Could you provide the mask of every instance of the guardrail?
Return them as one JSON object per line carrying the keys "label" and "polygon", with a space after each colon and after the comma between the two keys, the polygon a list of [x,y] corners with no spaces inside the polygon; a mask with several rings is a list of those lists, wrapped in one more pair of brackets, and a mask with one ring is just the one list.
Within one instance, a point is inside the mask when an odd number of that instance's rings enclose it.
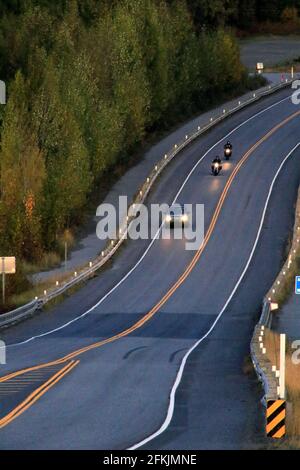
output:
{"label": "guardrail", "polygon": [[35,300],[31,302],[14,310],[7,313],[1,315],[0,320],[0,327],[3,327],[11,325],[13,323],[20,321],[25,318],[27,318],[41,308],[43,304],[40,300]]}
{"label": "guardrail", "polygon": [[[62,294],[72,287],[85,280],[86,280],[105,264],[115,253],[126,238],[134,218],[127,215],[126,219],[119,229],[119,238],[115,240],[111,240],[107,247],[102,251],[101,255],[79,272],[75,271],[73,276],[69,280],[62,283],[57,282],[54,288],[48,291],[45,290],[43,297],[37,298],[31,302],[13,311],[0,315],[0,329],[22,320],[32,315],[45,304],[56,297]],[[173,149],[162,158],[154,167],[152,171],[138,191],[135,199],[131,205],[144,203],[154,183],[163,170],[173,159],[177,155],[188,145],[211,128],[233,114],[266,96],[290,85],[294,81],[286,79],[283,83],[272,85],[268,85],[259,92],[253,92],[251,98],[243,102],[240,100],[235,107],[227,110],[224,108],[221,114],[216,117],[212,116],[206,125],[198,126],[196,130],[190,135],[186,135],[184,140],[174,145]]]}
{"label": "guardrail", "polygon": [[278,396],[278,386],[279,384],[278,379],[272,368],[272,365],[266,354],[266,350],[264,346],[264,342],[265,328],[270,328],[272,320],[271,305],[267,299],[264,299],[261,316],[259,322],[255,328],[250,345],[251,357],[253,365],[259,380],[262,384],[264,392],[262,400],[263,405],[266,406],[268,400],[275,400]]}
{"label": "guardrail", "polygon": [[251,351],[251,356],[253,364],[259,379],[262,383],[264,391],[263,403],[266,407],[267,400],[276,400],[278,397],[278,390],[279,382],[276,376],[276,370],[267,357],[263,342],[264,330],[266,328],[272,329],[272,311],[271,307],[273,302],[277,310],[278,292],[284,282],[290,270],[297,259],[300,243],[300,187],[298,193],[292,243],[287,259],[276,278],[272,286],[269,290],[264,300],[261,316],[259,322],[255,328],[250,347]]}

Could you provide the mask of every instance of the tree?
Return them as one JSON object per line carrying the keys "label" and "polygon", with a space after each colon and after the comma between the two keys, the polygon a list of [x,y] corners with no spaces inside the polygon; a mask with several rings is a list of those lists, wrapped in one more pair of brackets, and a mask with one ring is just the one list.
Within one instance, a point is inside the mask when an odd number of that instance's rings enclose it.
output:
{"label": "tree", "polygon": [[26,85],[22,74],[18,73],[10,93],[10,98],[7,107],[2,135],[2,140],[0,160],[1,178],[1,234],[2,246],[7,250],[13,248],[15,255],[29,259],[37,259],[41,252],[42,245],[40,219],[40,212],[42,208],[42,192],[45,176],[45,168],[43,155],[37,144],[36,137],[30,126],[29,114],[27,108]]}
{"label": "tree", "polygon": [[290,7],[285,7],[281,14],[281,20],[286,23],[287,22],[296,22],[298,19],[298,11],[296,7],[294,6],[288,6]]}
{"label": "tree", "polygon": [[204,108],[219,94],[233,89],[242,79],[243,69],[240,63],[238,46],[232,36],[219,27],[222,21],[229,22],[237,17],[238,2],[234,0],[117,0],[76,0],[52,2],[48,0],[28,0],[10,5],[5,1],[4,15],[0,22],[0,73],[12,83],[9,89],[9,99],[1,130],[2,145],[0,158],[1,184],[0,207],[0,244],[3,249],[17,251],[20,258],[37,259],[43,249],[56,249],[58,239],[65,228],[79,221],[92,189],[105,183],[106,173],[114,171],[119,162],[125,161],[132,152],[144,139],[148,131],[178,120],[180,115]]}
{"label": "tree", "polygon": [[[33,114],[34,124],[38,138],[39,145],[43,149],[46,161],[47,179],[44,190],[45,206],[43,218],[45,238],[47,246],[55,245],[58,234],[72,219],[78,210],[83,207],[86,201],[86,197],[90,189],[91,179],[88,156],[80,128],[72,111],[68,108],[65,98],[62,93],[62,85],[60,81],[59,66],[55,65],[53,59],[49,58],[45,75],[44,83],[33,104]],[[64,82],[64,91],[68,95],[68,84]]]}
{"label": "tree", "polygon": [[147,72],[144,60],[138,23],[135,13],[141,6],[141,0],[137,0],[134,4],[128,0],[117,5],[114,14],[114,20],[112,26],[110,38],[112,43],[111,60],[113,87],[113,96],[123,120],[125,133],[125,145],[129,149],[142,140],[145,134],[145,130],[148,123],[148,112],[150,104],[150,99],[149,84],[147,78]]}
{"label": "tree", "polygon": [[238,0],[189,0],[188,4],[196,25],[200,29],[205,25],[214,27],[223,26],[227,24],[229,20],[232,21],[232,19],[236,18],[238,13]]}
{"label": "tree", "polygon": [[257,1],[257,3],[256,12],[258,21],[277,21],[279,20],[281,11],[280,0],[259,0],[261,1]]}
{"label": "tree", "polygon": [[246,29],[250,27],[255,22],[256,18],[256,0],[239,0],[238,5],[238,14],[235,23],[236,26],[241,29]]}

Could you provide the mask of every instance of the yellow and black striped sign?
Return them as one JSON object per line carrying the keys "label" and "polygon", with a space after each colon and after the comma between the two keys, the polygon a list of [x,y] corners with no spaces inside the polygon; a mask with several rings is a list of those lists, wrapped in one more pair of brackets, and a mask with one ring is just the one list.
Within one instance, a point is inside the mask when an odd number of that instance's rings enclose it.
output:
{"label": "yellow and black striped sign", "polygon": [[267,405],[267,409],[266,413],[267,417],[266,432],[268,437],[277,438],[282,438],[285,434],[285,429],[286,407],[286,401],[278,399],[279,400],[268,400]]}

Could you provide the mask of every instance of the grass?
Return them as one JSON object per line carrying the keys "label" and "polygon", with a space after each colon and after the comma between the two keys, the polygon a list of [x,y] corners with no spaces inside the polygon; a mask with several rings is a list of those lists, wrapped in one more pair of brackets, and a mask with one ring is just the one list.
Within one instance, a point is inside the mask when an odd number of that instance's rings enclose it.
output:
{"label": "grass", "polygon": [[61,264],[61,258],[59,254],[53,251],[51,252],[44,253],[39,263],[31,263],[27,261],[22,261],[22,270],[25,275],[30,275],[38,272],[50,270],[51,269],[57,267]]}
{"label": "grass", "polygon": [[70,273],[62,273],[49,278],[45,281],[32,286],[32,287],[25,291],[11,296],[9,302],[13,308],[16,308],[27,303],[31,301],[36,297],[43,297],[45,289],[47,291],[53,289],[56,285],[57,280],[60,285],[65,281],[70,280]]}
{"label": "grass", "polygon": [[[54,279],[34,286],[33,288],[22,293],[11,297],[11,301],[13,301],[15,308],[22,306],[31,301],[36,297],[42,297],[44,290],[48,290],[52,289],[55,285]],[[66,298],[73,294],[83,287],[83,286],[88,280],[84,280],[70,288],[59,296],[53,299],[46,304],[45,303],[44,309],[48,310],[56,305],[60,303]],[[63,276],[60,277],[61,281],[66,280],[70,280],[70,275],[65,275],[65,280]],[[98,274],[94,274],[90,278],[94,277]]]}
{"label": "grass", "polygon": [[[57,280],[60,286],[66,281],[70,281],[73,273],[67,272],[66,273],[56,274],[45,281],[32,286],[25,291],[10,297],[10,302],[11,306],[8,310],[19,307],[32,301],[36,297],[43,297],[45,290],[49,291],[55,288]],[[87,281],[87,279],[81,281],[56,298],[46,304],[47,309],[62,302],[65,298],[73,294],[85,285]],[[112,267],[114,257],[119,251],[123,249],[123,245],[127,243],[126,239],[119,249],[106,263],[89,277],[89,279],[94,278],[106,270]],[[86,268],[86,264],[77,268],[78,276],[82,270]]]}
{"label": "grass", "polygon": [[[36,297],[42,297],[45,290],[49,291],[55,287],[58,280],[59,284],[63,282],[71,279],[72,273],[68,272],[54,275],[50,277],[45,281],[39,282],[35,284],[31,279],[31,276],[37,273],[50,270],[60,266],[64,255],[64,247],[65,241],[67,241],[69,250],[74,246],[74,236],[69,230],[57,240],[58,252],[52,251],[44,253],[38,263],[31,263],[25,260],[21,261],[20,260],[19,269],[26,282],[21,283],[21,287],[16,294],[8,295],[7,303],[4,308],[2,307],[3,313],[32,301]],[[77,268],[77,272],[84,268],[83,266]]]}

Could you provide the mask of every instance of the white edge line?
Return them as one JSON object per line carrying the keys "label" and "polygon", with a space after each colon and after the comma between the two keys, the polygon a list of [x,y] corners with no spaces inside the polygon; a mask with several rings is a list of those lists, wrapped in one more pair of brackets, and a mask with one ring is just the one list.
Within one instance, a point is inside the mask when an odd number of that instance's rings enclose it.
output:
{"label": "white edge line", "polygon": [[288,159],[300,145],[300,141],[290,152],[289,152],[280,165],[272,181],[264,208],[259,227],[255,241],[248,260],[244,269],[238,281],[222,309],[209,329],[204,336],[201,337],[187,352],[183,358],[173,386],[170,393],[169,404],[166,418],[161,426],[157,431],[138,443],[129,448],[128,450],[135,450],[162,434],[168,427],[173,417],[175,406],[175,397],[177,389],[180,384],[183,374],[186,362],[191,353],[207,338],[214,329],[219,321],[231,300],[239,286],[250,265],[258,243],[264,222],[267,209],[274,185],[281,170]]}
{"label": "white edge line", "polygon": [[[60,326],[56,328],[40,334],[36,335],[17,343],[7,344],[6,349],[23,345],[40,338],[50,335],[67,327],[86,316],[94,310],[106,300],[138,267],[146,256],[150,250],[157,238],[161,229],[159,228],[151,242],[141,257],[129,272],[108,292],[93,306],[85,312]],[[211,147],[204,154],[196,163],[190,171],[176,195],[172,204],[174,204],[190,178],[193,173],[198,166],[209,153],[224,140],[249,122],[285,101],[291,98],[291,94],[289,96],[280,100],[255,114],[240,124],[220,139]]]}

